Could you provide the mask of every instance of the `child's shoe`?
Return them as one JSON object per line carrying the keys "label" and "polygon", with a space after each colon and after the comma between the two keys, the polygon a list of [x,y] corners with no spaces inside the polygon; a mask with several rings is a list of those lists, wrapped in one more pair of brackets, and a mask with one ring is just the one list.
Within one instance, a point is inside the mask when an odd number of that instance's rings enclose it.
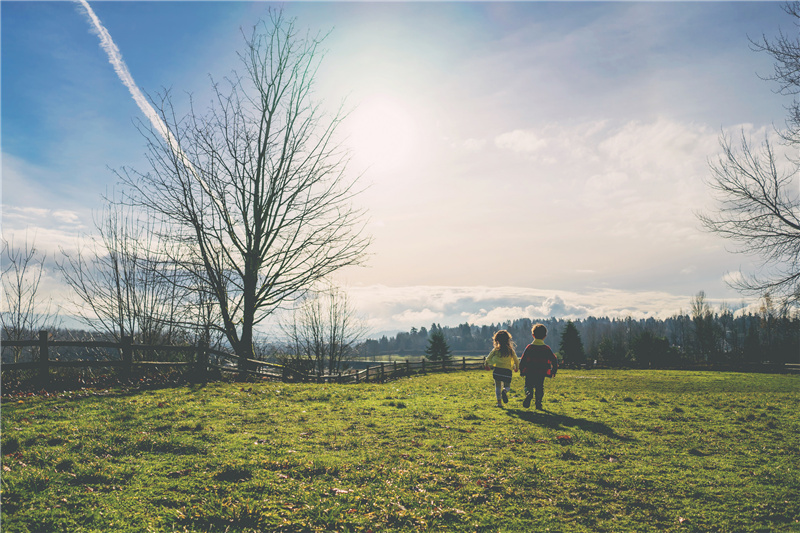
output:
{"label": "child's shoe", "polygon": [[529,408],[532,400],[533,396],[529,394],[529,395],[526,396],[523,402],[523,407],[525,408]]}
{"label": "child's shoe", "polygon": [[501,393],[502,395],[502,399],[503,403],[508,403],[508,398],[507,393],[505,389],[503,389]]}
{"label": "child's shoe", "polygon": [[535,406],[536,410],[544,410],[542,405],[541,403],[537,403]]}

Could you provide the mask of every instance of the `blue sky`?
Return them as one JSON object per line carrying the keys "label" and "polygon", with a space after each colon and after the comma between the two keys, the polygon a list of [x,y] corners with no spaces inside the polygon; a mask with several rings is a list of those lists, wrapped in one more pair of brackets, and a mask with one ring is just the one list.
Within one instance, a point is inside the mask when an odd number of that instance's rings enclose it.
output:
{"label": "blue sky", "polygon": [[[786,102],[763,77],[772,71],[770,57],[751,51],[748,39],[797,31],[777,2],[650,3],[560,2],[479,3],[475,2],[336,3],[288,2],[282,6],[301,28],[330,33],[325,42],[327,52],[317,78],[316,96],[332,109],[344,101],[352,113],[342,130],[353,153],[352,173],[361,173],[368,188],[357,201],[369,211],[373,244],[368,267],[344,271],[338,278],[376,332],[431,324],[488,323],[524,316],[665,316],[689,307],[690,298],[702,289],[713,301],[738,306],[742,300],[723,280],[740,269],[751,271],[758,261],[726,250],[727,243],[702,231],[693,213],[713,205],[705,184],[709,162],[719,151],[719,133],[744,131],[758,142],[783,122]],[[73,249],[93,227],[92,214],[100,211],[102,194],[115,189],[113,170],[126,166],[146,170],[145,143],[134,124],[145,118],[116,74],[78,2],[2,2],[2,233],[20,243],[27,233],[44,250]],[[169,87],[179,107],[185,108],[189,92],[202,107],[209,97],[209,76],[219,80],[238,66],[235,53],[242,45],[241,27],[249,28],[275,4],[260,2],[105,2],[89,2],[116,44],[138,87],[151,96]],[[58,303],[67,296],[54,275],[45,284]]]}

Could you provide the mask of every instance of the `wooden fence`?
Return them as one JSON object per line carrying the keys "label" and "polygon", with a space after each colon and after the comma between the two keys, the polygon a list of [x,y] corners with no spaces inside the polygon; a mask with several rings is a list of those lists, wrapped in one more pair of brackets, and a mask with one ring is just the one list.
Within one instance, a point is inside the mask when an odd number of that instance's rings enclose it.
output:
{"label": "wooden fence", "polygon": [[[2,370],[33,370],[37,373],[39,384],[44,387],[49,384],[51,369],[67,368],[116,367],[123,377],[129,378],[148,369],[171,368],[181,368],[190,373],[191,380],[206,381],[211,371],[245,374],[266,379],[309,382],[355,383],[387,380],[418,373],[479,369],[483,367],[484,358],[475,358],[445,361],[422,361],[416,362],[402,361],[382,362],[368,368],[321,376],[302,372],[287,366],[251,359],[245,359],[247,370],[239,370],[240,356],[201,345],[197,346],[169,346],[134,344],[132,337],[123,337],[120,342],[106,341],[52,341],[46,331],[41,331],[37,340],[11,341],[2,341],[2,348],[32,348],[34,361],[2,363]],[[65,360],[59,359],[58,348],[82,348],[86,350],[117,350],[118,358]],[[164,354],[170,352],[184,354],[181,361],[152,361],[141,354]]]}
{"label": "wooden fence", "polygon": [[[125,379],[152,369],[167,368],[179,368],[189,373],[190,380],[206,381],[212,371],[251,375],[255,377],[290,382],[357,383],[373,381],[379,382],[419,373],[474,370],[484,368],[484,357],[454,359],[447,361],[401,361],[383,362],[358,370],[349,370],[341,373],[324,375],[309,374],[290,367],[252,359],[245,359],[247,369],[239,370],[240,356],[204,346],[169,346],[134,344],[131,337],[123,337],[120,342],[106,341],[50,341],[47,331],[40,331],[38,339],[21,341],[2,341],[2,348],[33,348],[33,361],[2,363],[2,371],[23,370],[34,370],[38,378],[39,386],[46,387],[50,381],[51,369],[70,368],[114,367]],[[86,350],[110,350],[118,352],[117,358],[65,360],[59,359],[58,348],[82,348]],[[800,373],[800,365],[787,363],[783,365],[767,365],[761,364],[756,367],[738,370]],[[180,361],[153,361],[153,357],[167,353],[183,354]]]}

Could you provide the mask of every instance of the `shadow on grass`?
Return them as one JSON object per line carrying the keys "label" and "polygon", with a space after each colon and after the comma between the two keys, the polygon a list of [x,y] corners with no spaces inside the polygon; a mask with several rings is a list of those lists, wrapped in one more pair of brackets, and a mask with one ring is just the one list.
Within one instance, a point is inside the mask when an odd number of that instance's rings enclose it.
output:
{"label": "shadow on grass", "polygon": [[520,419],[520,420],[553,429],[574,428],[602,435],[625,442],[633,442],[635,439],[617,434],[614,429],[603,423],[554,413],[548,410],[540,411],[533,411],[514,409],[510,409],[506,411],[508,416]]}

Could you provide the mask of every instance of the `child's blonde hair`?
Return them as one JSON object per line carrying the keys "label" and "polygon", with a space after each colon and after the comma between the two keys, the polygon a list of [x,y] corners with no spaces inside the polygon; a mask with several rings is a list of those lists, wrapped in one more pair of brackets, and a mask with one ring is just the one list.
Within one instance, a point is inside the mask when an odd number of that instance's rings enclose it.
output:
{"label": "child's blonde hair", "polygon": [[502,357],[508,357],[512,355],[516,355],[515,350],[516,346],[509,332],[505,330],[498,330],[493,337],[494,347],[499,350]]}

